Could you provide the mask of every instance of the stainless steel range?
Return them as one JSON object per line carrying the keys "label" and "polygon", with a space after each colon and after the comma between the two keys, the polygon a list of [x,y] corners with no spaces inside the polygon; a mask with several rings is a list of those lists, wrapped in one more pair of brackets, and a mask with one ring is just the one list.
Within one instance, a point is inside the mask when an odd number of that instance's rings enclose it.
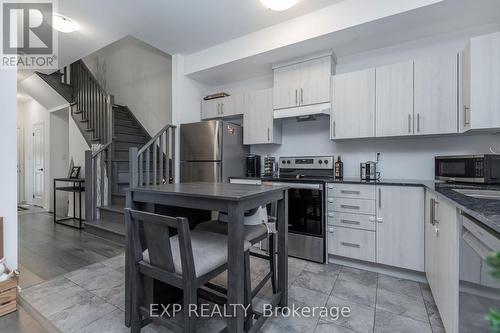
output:
{"label": "stainless steel range", "polygon": [[334,179],[334,156],[302,157],[283,157],[279,159],[279,177],[262,178],[262,184],[285,184],[289,186],[289,201],[288,205],[289,233],[288,252],[291,256],[322,263],[326,262],[325,209],[324,205],[325,199],[325,183]]}

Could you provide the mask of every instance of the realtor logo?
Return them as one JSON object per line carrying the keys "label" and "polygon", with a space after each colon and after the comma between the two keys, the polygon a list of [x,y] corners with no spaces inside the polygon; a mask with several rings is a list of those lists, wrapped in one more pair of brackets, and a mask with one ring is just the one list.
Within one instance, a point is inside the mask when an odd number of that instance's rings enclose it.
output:
{"label": "realtor logo", "polygon": [[1,68],[8,68],[17,67],[19,69],[57,69],[57,56],[55,53],[55,31],[52,27],[53,2],[2,2],[2,22],[1,26],[2,30]]}

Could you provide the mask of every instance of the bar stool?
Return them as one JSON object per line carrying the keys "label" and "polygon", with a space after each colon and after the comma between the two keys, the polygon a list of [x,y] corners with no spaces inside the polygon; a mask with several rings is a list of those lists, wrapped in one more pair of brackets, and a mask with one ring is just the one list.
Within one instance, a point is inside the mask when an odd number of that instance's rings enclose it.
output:
{"label": "bar stool", "polygon": [[[268,255],[249,251],[249,255],[270,261],[269,262],[269,271],[265,276],[251,292],[252,298],[257,295],[267,282],[271,279],[271,283],[273,294],[276,294],[277,290],[276,285],[276,267],[275,244],[275,227],[269,227],[267,223],[275,223],[276,219],[272,216],[268,216],[265,208],[261,208],[265,211],[266,221],[262,221],[260,224],[244,226],[244,239],[249,242],[252,246],[268,238]],[[194,230],[203,231],[219,234],[226,235],[228,234],[228,223],[220,220],[214,220],[201,223],[194,227]],[[245,219],[257,213],[259,208],[257,208],[245,213],[246,218]],[[274,203],[271,207],[271,213],[276,210],[276,206]],[[211,288],[215,289],[219,288],[216,285],[208,284]]]}
{"label": "bar stool", "polygon": [[[131,333],[141,332],[141,328],[153,321],[177,332],[196,332],[196,317],[184,315],[184,326],[170,320],[157,316],[151,317],[146,292],[146,280],[157,280],[183,290],[183,302],[185,306],[189,304],[197,304],[198,293],[199,289],[212,279],[227,269],[227,237],[219,234],[196,230],[190,231],[188,220],[180,217],[176,218],[133,210],[125,208],[125,219],[130,250],[131,254],[130,259],[130,283],[132,295],[131,300]],[[245,277],[245,303],[251,302],[251,289],[249,273]],[[249,265],[249,251],[251,244],[246,240],[244,244],[245,254],[245,265]],[[177,235],[171,235],[173,229],[177,230]],[[245,267],[245,271],[249,271],[249,267]]]}

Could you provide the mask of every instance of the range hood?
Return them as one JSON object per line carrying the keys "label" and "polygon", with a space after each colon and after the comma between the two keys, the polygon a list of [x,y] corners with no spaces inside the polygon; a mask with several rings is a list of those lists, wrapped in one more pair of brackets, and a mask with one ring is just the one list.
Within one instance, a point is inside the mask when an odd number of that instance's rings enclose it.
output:
{"label": "range hood", "polygon": [[309,118],[313,118],[314,116],[321,115],[330,115],[331,103],[322,103],[320,104],[316,104],[312,105],[295,107],[283,109],[274,110],[274,119],[290,118],[295,117],[299,120],[305,120]]}

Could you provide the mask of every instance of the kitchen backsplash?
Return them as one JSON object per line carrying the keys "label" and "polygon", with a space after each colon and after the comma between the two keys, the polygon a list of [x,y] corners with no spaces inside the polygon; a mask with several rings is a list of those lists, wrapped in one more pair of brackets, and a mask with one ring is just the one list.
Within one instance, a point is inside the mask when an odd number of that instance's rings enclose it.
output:
{"label": "kitchen backsplash", "polygon": [[344,165],[344,177],[359,177],[359,163],[370,160],[375,160],[377,151],[381,153],[379,169],[382,178],[407,179],[434,179],[434,156],[439,155],[450,155],[476,153],[488,153],[491,146],[496,147],[496,151],[500,151],[500,134],[463,135],[411,138],[392,138],[351,140],[343,142],[334,142],[329,139],[329,117],[323,117],[313,121],[305,122],[298,122],[294,119],[283,120],[283,145],[253,145],[250,152],[264,156],[268,154],[275,157],[302,155],[308,156],[323,155],[341,155]]}

